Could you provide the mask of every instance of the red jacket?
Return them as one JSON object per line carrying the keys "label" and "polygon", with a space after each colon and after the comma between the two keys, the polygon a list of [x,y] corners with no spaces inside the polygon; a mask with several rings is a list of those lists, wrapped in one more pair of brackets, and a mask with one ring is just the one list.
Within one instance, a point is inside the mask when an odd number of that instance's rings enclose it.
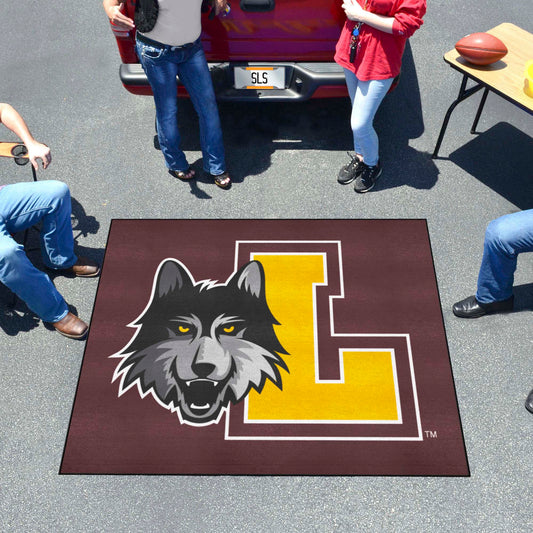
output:
{"label": "red jacket", "polygon": [[[426,0],[368,0],[366,10],[381,15],[394,18],[393,27],[393,33],[389,34],[371,27],[365,24],[361,24],[358,45],[358,50],[354,62],[350,63],[349,58],[351,33],[355,25],[354,21],[346,20],[336,47],[335,61],[341,66],[354,72],[359,80],[364,81],[379,79],[386,79],[397,76],[400,72],[402,56],[407,39],[423,24],[422,18],[426,11]],[[356,0],[363,7],[366,0]]]}

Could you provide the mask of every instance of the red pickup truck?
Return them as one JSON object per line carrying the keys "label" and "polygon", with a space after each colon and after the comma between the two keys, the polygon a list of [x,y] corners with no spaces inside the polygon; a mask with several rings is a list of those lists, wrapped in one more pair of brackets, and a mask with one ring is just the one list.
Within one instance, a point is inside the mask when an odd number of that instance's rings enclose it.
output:
{"label": "red pickup truck", "polygon": [[[343,70],[333,60],[335,46],[345,19],[340,0],[233,0],[229,14],[224,17],[209,17],[207,11],[202,17],[202,40],[218,100],[248,101],[261,100],[291,101],[343,96],[347,94]],[[126,89],[135,94],[151,94],[151,90],[135,51],[135,31],[122,31],[112,26],[121,57],[120,78]],[[127,0],[123,8],[126,15],[133,19],[135,0]],[[186,95],[185,89],[179,85],[178,94]]]}

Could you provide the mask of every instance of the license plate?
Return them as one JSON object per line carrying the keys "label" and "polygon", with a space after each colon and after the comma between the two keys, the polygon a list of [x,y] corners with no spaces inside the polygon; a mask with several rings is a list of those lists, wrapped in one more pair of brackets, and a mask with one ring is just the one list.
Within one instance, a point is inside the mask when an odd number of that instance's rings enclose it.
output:
{"label": "license plate", "polygon": [[234,67],[235,81],[235,89],[285,89],[285,67],[265,67],[255,66],[253,67]]}

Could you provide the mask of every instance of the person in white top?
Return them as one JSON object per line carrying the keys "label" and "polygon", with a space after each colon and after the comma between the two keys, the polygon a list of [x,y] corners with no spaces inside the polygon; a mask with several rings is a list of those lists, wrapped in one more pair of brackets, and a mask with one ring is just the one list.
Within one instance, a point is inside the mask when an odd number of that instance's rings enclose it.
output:
{"label": "person in white top", "polygon": [[[220,188],[228,188],[232,182],[227,172],[220,120],[211,78],[200,39],[201,27],[201,10],[202,0],[137,0],[135,21],[125,15],[120,8],[124,0],[103,0],[104,9],[111,22],[119,28],[130,30],[136,27],[136,50],[153,92],[156,109],[156,122],[159,142],[169,173],[183,181],[193,179],[195,174],[180,147],[180,137],[177,121],[177,76],[186,88],[199,118],[201,147],[203,156],[203,169]],[[213,0],[216,15],[225,12],[227,0]]]}

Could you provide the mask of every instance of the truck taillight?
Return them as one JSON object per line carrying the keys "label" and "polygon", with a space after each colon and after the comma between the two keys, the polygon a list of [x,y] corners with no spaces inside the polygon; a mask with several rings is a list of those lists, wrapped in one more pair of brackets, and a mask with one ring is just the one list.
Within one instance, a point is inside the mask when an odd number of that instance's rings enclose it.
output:
{"label": "truck taillight", "polygon": [[[110,21],[111,30],[115,36],[115,37],[122,38],[127,38],[131,36],[130,30],[119,29],[114,23]],[[126,13],[126,4],[122,3],[119,8],[122,13]]]}
{"label": "truck taillight", "polygon": [[130,31],[125,30],[117,28],[116,25],[111,22],[110,23],[111,29],[115,37],[122,38],[126,38],[130,37]]}

